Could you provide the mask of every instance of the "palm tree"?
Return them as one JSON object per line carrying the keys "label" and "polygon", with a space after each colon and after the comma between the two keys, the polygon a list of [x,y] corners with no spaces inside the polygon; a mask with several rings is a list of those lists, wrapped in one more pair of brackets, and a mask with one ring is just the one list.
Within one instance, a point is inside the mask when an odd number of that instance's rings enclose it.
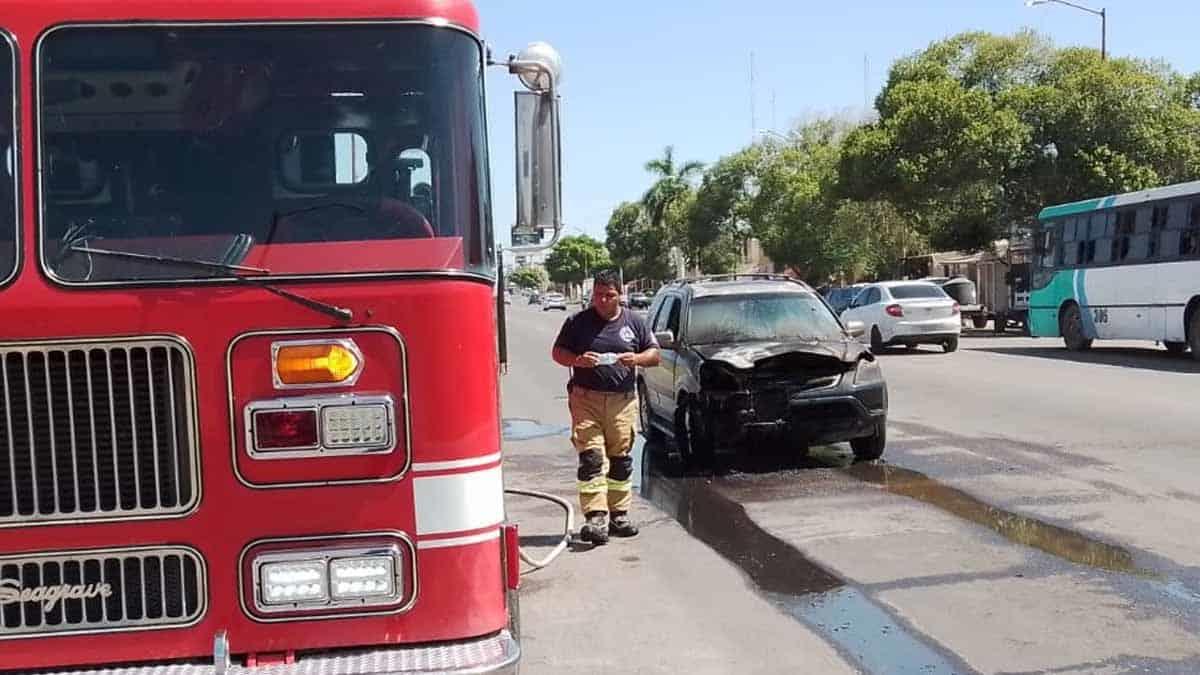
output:
{"label": "palm tree", "polygon": [[648,161],[645,165],[645,169],[656,177],[655,181],[642,198],[642,203],[652,225],[658,228],[663,227],[665,215],[672,204],[692,189],[692,179],[700,174],[704,168],[703,163],[696,161],[687,161],[676,167],[673,146],[667,146],[661,157]]}

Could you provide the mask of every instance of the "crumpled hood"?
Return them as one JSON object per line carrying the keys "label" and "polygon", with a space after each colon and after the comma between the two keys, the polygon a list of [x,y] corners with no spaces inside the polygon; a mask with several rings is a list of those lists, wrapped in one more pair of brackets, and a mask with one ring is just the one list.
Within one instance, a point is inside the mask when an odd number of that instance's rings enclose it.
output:
{"label": "crumpled hood", "polygon": [[725,362],[737,369],[750,369],[763,360],[791,353],[804,354],[832,358],[847,364],[856,362],[867,348],[855,339],[844,341],[773,341],[705,344],[691,347],[705,359]]}

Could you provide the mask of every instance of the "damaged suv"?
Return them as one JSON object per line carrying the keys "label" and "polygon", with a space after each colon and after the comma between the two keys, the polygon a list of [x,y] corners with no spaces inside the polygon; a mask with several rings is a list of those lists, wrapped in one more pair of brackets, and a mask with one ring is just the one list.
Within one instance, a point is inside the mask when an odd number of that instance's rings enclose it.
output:
{"label": "damaged suv", "polygon": [[783,441],[802,449],[813,444],[849,441],[857,461],[878,459],[886,448],[887,386],[874,354],[859,342],[864,326],[856,321],[844,326],[826,303],[809,285],[781,275],[735,275],[675,282],[660,291],[647,315],[661,348],[661,365],[643,370],[638,380],[642,429],[649,439],[671,434],[685,461],[705,463],[719,450],[734,449],[758,439]]}

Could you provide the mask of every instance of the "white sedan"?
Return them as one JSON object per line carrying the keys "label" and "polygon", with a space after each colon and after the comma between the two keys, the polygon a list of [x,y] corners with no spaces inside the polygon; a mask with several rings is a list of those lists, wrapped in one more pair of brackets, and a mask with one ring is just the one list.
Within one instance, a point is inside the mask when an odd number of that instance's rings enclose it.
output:
{"label": "white sedan", "polygon": [[556,293],[551,293],[542,297],[542,310],[547,311],[551,309],[567,310],[567,302],[564,295]]}
{"label": "white sedan", "polygon": [[841,315],[843,322],[860,321],[867,327],[863,338],[869,340],[873,351],[877,352],[890,345],[904,345],[911,350],[920,344],[939,344],[947,353],[957,350],[961,327],[960,306],[936,284],[922,281],[877,282],[867,286],[857,295],[851,305]]}

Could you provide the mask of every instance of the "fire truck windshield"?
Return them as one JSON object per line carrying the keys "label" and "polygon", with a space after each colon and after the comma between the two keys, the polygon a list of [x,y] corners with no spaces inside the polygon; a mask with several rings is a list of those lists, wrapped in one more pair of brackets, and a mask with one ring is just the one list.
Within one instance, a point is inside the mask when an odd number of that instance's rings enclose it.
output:
{"label": "fire truck windshield", "polygon": [[0,172],[0,285],[11,279],[16,270],[18,221],[16,207],[16,154],[13,142],[15,125],[15,88],[13,44],[5,36],[0,39],[0,105],[3,111],[0,115],[0,149],[4,154],[3,172]]}
{"label": "fire truck windshield", "polygon": [[[270,268],[273,277],[456,270],[491,275],[494,268],[485,158],[481,46],[474,37],[453,28],[404,23],[380,25],[69,26],[50,31],[40,43],[37,62],[42,259],[46,272],[64,283],[175,282],[233,276],[219,265]],[[138,255],[219,262],[211,267],[157,264]],[[0,280],[6,271],[5,227],[0,220]],[[136,255],[95,255],[92,248]]]}

